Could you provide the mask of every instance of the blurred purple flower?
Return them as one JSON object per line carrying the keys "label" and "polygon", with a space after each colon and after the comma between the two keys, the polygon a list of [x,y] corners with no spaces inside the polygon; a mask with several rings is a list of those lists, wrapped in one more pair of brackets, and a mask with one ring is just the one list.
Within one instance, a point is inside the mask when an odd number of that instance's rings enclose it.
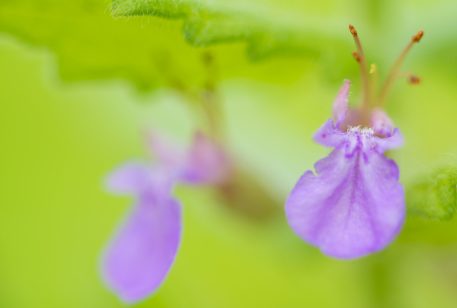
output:
{"label": "blurred purple flower", "polygon": [[108,187],[112,192],[124,194],[133,194],[136,198],[136,204],[129,216],[117,233],[105,253],[103,263],[103,277],[112,290],[124,301],[130,303],[138,301],[150,295],[160,286],[173,264],[180,242],[182,225],[181,216],[181,206],[172,196],[172,191],[175,184],[182,183],[197,185],[213,185],[225,180],[230,174],[230,165],[226,155],[222,148],[214,141],[201,133],[197,133],[188,153],[181,151],[160,134],[155,133],[150,135],[149,142],[151,148],[157,157],[158,163],[153,167],[140,163],[129,163],[113,172],[108,179]]}
{"label": "blurred purple flower", "polygon": [[174,260],[180,242],[181,230],[181,208],[179,203],[171,197],[172,181],[161,169],[156,169],[137,163],[130,163],[115,171],[108,180],[108,186],[114,192],[134,194],[137,200],[129,216],[120,229],[106,252],[103,267],[104,278],[113,290],[126,302],[134,302],[143,298],[155,290],[161,283],[167,274]]}
{"label": "blurred purple flower", "polygon": [[402,227],[405,212],[403,188],[398,182],[399,174],[398,168],[394,161],[385,157],[383,153],[387,150],[401,146],[403,138],[384,112],[377,109],[371,113],[368,126],[350,126],[355,122],[361,121],[359,112],[348,108],[349,81],[345,81],[334,103],[333,119],[327,121],[314,136],[315,141],[322,145],[334,148],[330,155],[315,164],[316,175],[311,171],[305,172],[292,191],[286,203],[286,214],[289,223],[296,233],[307,242],[320,248],[323,253],[338,258],[357,258],[380,250],[393,240]]}

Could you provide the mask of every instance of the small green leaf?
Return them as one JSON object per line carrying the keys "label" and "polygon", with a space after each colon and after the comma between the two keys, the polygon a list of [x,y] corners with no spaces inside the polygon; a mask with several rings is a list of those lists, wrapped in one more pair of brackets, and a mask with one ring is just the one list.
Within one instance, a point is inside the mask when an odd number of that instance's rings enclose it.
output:
{"label": "small green leaf", "polygon": [[423,180],[419,181],[412,185],[407,189],[407,197],[408,209],[411,213],[432,219],[443,220],[450,220],[455,214],[457,207],[457,167],[447,167],[438,170]]}

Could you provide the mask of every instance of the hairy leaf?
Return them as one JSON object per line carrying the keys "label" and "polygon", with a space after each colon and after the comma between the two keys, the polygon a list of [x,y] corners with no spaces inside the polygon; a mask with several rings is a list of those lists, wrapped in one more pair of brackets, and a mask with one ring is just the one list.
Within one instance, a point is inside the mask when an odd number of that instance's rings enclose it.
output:
{"label": "hairy leaf", "polygon": [[[371,46],[370,57],[376,60],[391,57],[385,40],[386,36],[409,37],[411,31],[423,25],[426,31],[434,25],[434,32],[439,34],[439,39],[435,39],[434,50],[430,49],[421,55],[443,62],[445,67],[451,67],[445,57],[435,57],[441,45],[450,43],[449,37],[454,37],[454,19],[451,13],[441,14],[453,10],[401,3],[395,6],[397,14],[404,12],[417,16],[409,19],[399,18],[394,30],[389,31],[390,16],[391,11],[386,9],[382,1],[373,6],[361,4],[360,0],[314,2],[289,0],[117,0],[112,3],[108,0],[1,0],[0,5],[0,32],[16,36],[32,44],[49,49],[56,55],[61,76],[66,80],[121,79],[130,80],[137,88],[150,89],[161,87],[174,87],[178,84],[187,88],[198,87],[206,82],[208,71],[202,59],[205,53],[211,53],[218,62],[218,79],[239,77],[272,81],[285,80],[314,72],[306,70],[310,64],[319,63],[316,67],[325,71],[322,75],[335,82],[349,76],[348,62],[353,67],[350,57],[352,43],[346,28],[348,22],[354,22],[361,28],[365,38]],[[408,24],[404,27],[398,23],[414,19],[414,29]],[[380,48],[371,43],[379,40]],[[374,14],[379,17],[365,19]],[[428,24],[419,24],[424,19]],[[405,29],[400,34],[398,29]]]}
{"label": "hairy leaf", "polygon": [[[331,38],[314,39],[320,32],[312,31],[309,35],[299,30],[284,29],[277,21],[259,23],[253,14],[246,14],[241,10],[235,13],[229,13],[225,7],[213,6],[209,8],[197,2],[156,0],[130,3],[119,1],[114,4],[113,9],[114,15],[133,14],[154,15],[155,17],[146,16],[122,18],[112,16],[110,1],[103,0],[73,0],[69,1],[49,0],[6,0],[0,2],[0,32],[11,34],[35,45],[49,48],[57,57],[59,71],[65,80],[116,79],[125,79],[131,81],[139,88],[148,89],[179,86],[187,88],[198,87],[214,76],[208,76],[208,69],[204,62],[205,54],[210,53],[217,62],[217,78],[224,79],[239,76],[277,81],[278,66],[289,67],[286,77],[302,75],[307,62],[322,58],[322,50],[331,50],[324,45],[341,46],[338,40]],[[259,60],[275,56],[305,54],[311,57],[302,57],[303,60],[294,59],[288,64],[275,61],[264,62],[260,65],[251,65],[249,60]],[[246,45],[249,57],[245,57]],[[145,2],[151,6],[145,7]]]}
{"label": "hairy leaf", "polygon": [[113,0],[113,15],[118,16],[129,16],[148,15],[169,18],[179,18],[184,20],[183,33],[188,42],[197,46],[206,46],[218,43],[224,43],[236,41],[246,41],[248,53],[251,59],[256,60],[276,54],[308,54],[312,52],[318,54],[317,45],[309,42],[317,42],[321,44],[325,41],[336,41],[321,32],[317,32],[305,27],[299,27],[295,24],[287,26],[277,21],[273,22],[267,18],[248,12],[209,5],[203,2],[180,0]]}

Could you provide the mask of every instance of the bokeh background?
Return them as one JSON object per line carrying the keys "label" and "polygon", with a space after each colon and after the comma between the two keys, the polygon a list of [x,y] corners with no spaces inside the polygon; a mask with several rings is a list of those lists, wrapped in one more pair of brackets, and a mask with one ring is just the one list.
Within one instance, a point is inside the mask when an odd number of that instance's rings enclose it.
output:
{"label": "bokeh background", "polygon": [[[149,128],[160,129],[185,144],[195,129],[206,125],[194,102],[183,92],[198,91],[209,79],[216,87],[224,117],[223,126],[226,143],[237,162],[269,194],[278,210],[267,219],[258,219],[231,210],[216,197],[211,189],[178,187],[177,193],[184,206],[184,237],[176,262],[160,291],[136,307],[425,307],[457,307],[457,221],[437,221],[409,215],[403,231],[395,242],[380,253],[350,262],[331,259],[300,240],[288,227],[281,209],[288,193],[301,173],[329,151],[311,142],[312,133],[329,117],[332,101],[344,77],[354,81],[351,99],[356,103],[360,93],[358,70],[350,54],[354,49],[346,24],[357,25],[370,61],[376,62],[382,75],[415,31],[425,29],[425,39],[414,49],[403,68],[422,76],[422,84],[413,87],[399,79],[386,108],[405,136],[406,146],[389,154],[399,162],[402,181],[406,186],[441,166],[457,163],[457,87],[457,4],[454,0],[360,1],[301,1],[297,0],[211,1],[191,5],[215,8],[218,13],[202,24],[194,24],[174,15],[130,17],[112,17],[108,0],[1,0],[0,11],[0,307],[11,308],[45,307],[121,307],[125,306],[104,286],[99,274],[100,253],[134,200],[110,196],[102,186],[105,175],[127,159],[148,157],[141,134]],[[258,32],[261,39],[249,41],[249,28]],[[209,54],[213,60],[210,70],[204,60]],[[168,1],[179,7],[184,1]],[[149,1],[161,6],[165,1]]]}

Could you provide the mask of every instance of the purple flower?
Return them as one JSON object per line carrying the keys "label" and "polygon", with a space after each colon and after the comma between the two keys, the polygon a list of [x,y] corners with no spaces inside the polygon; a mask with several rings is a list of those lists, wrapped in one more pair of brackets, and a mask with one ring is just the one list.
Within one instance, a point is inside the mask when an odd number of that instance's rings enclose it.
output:
{"label": "purple flower", "polygon": [[314,137],[315,141],[325,146],[334,148],[330,155],[315,164],[316,174],[308,171],[301,177],[287,200],[286,209],[289,225],[306,241],[320,248],[325,254],[339,258],[356,258],[380,250],[392,240],[401,228],[404,216],[404,203],[403,190],[398,181],[399,172],[395,163],[383,155],[384,151],[401,145],[402,139],[398,129],[390,128],[391,133],[384,135],[374,129],[375,123],[370,127],[343,127],[348,111],[338,104],[347,105],[347,91],[350,82],[346,82],[341,89],[345,94],[339,96],[335,102],[334,120],[327,121],[318,131]]}
{"label": "purple flower", "polygon": [[221,182],[229,175],[230,165],[223,149],[211,139],[201,133],[197,133],[193,143],[188,152],[182,152],[162,136],[158,134],[152,134],[149,139],[150,145],[157,158],[158,162],[155,166],[134,162],[129,163],[113,172],[108,179],[108,187],[113,193],[130,194],[136,197],[136,203],[128,217],[122,225],[106,251],[103,260],[103,277],[111,289],[125,302],[132,303],[140,300],[152,294],[161,284],[167,275],[174,261],[180,242],[182,225],[181,216],[181,207],[178,201],[171,196],[174,185],[181,182],[192,184],[208,185]]}
{"label": "purple flower", "polygon": [[[329,155],[315,164],[315,172],[306,171],[295,186],[286,202],[286,214],[288,222],[293,229],[302,239],[319,248],[324,254],[337,258],[347,259],[360,257],[381,250],[393,240],[400,231],[404,221],[405,209],[403,188],[399,182],[399,170],[394,161],[384,156],[385,151],[401,146],[403,142],[401,134],[381,108],[385,93],[381,92],[379,99],[374,99],[370,88],[372,76],[368,75],[364,58],[357,32],[351,25],[350,29],[359,48],[355,56],[361,67],[365,94],[362,106],[355,108],[348,108],[349,81],[345,81],[333,105],[333,119],[328,120],[315,134],[314,140],[320,144],[334,149]],[[403,54],[418,41],[416,35]],[[392,71],[398,72],[399,61]],[[394,77],[389,77],[387,83],[391,82]]]}

